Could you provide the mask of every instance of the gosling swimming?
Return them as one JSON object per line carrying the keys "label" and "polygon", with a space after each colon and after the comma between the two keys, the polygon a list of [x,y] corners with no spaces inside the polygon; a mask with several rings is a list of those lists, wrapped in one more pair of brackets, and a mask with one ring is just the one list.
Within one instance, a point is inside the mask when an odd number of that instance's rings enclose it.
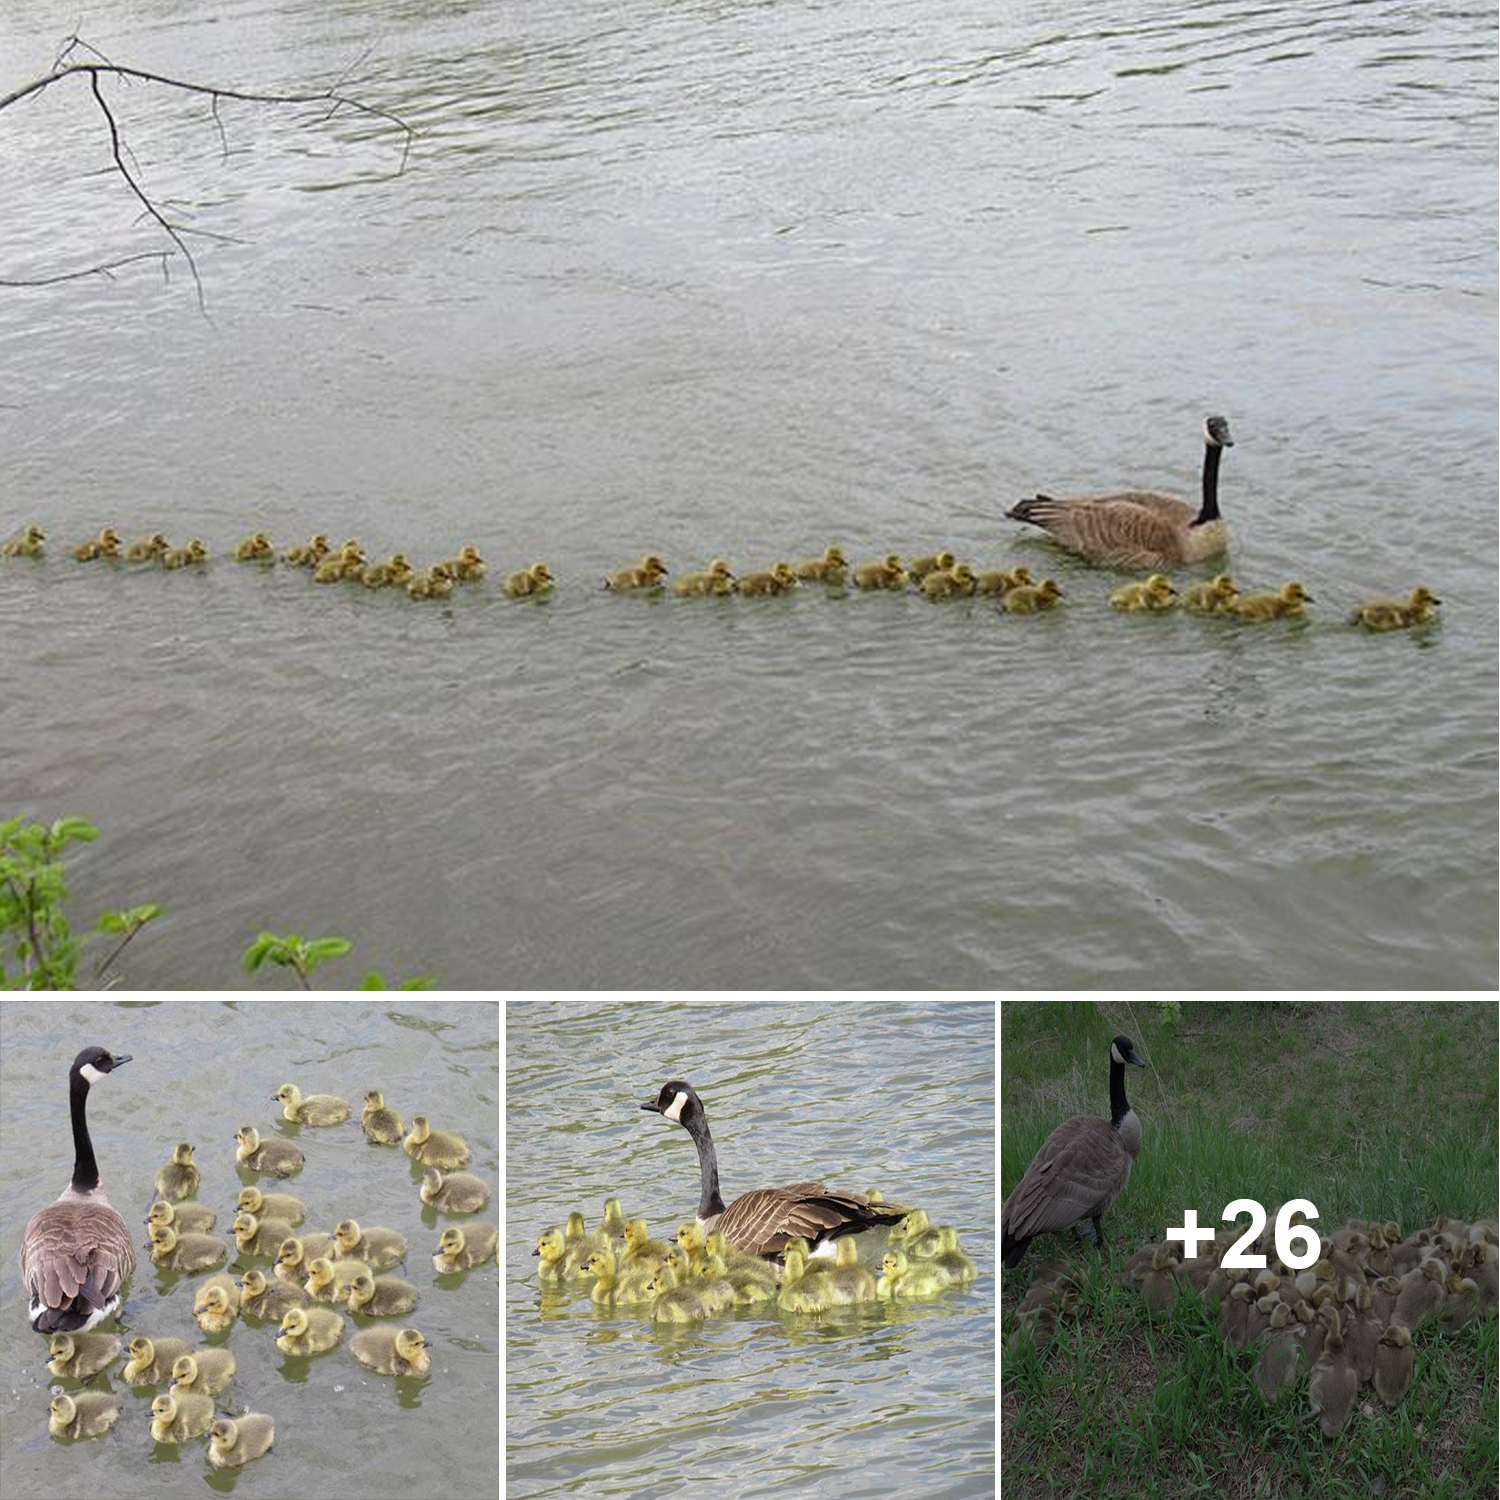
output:
{"label": "gosling swimming", "polygon": [[420,1190],[421,1199],[438,1211],[448,1213],[472,1213],[482,1208],[489,1199],[489,1190],[482,1180],[472,1174],[460,1172],[445,1175],[433,1166],[425,1170]]}
{"label": "gosling swimming", "polygon": [[415,1115],[411,1130],[402,1144],[408,1156],[426,1166],[433,1166],[446,1170],[467,1165],[470,1159],[470,1150],[462,1136],[452,1132],[432,1131],[426,1115]]}
{"label": "gosling swimming", "polygon": [[1380,632],[1411,628],[1431,623],[1437,619],[1436,609],[1443,602],[1426,588],[1419,586],[1412,591],[1407,601],[1377,599],[1365,602],[1355,608],[1349,617],[1349,624]]}
{"label": "gosling swimming", "polygon": [[347,1120],[351,1113],[351,1105],[345,1100],[329,1094],[316,1094],[304,1097],[295,1084],[288,1083],[281,1086],[273,1097],[283,1105],[283,1118],[291,1122],[317,1127],[332,1126]]}
{"label": "gosling swimming", "polygon": [[245,1125],[240,1128],[235,1137],[239,1144],[236,1153],[236,1160],[249,1169],[282,1177],[291,1175],[302,1168],[306,1159],[300,1148],[292,1142],[273,1137],[262,1140],[259,1133],[253,1126]]}
{"label": "gosling swimming", "polygon": [[378,1373],[395,1377],[418,1376],[429,1374],[431,1363],[426,1342],[419,1331],[409,1327],[398,1330],[386,1328],[367,1329],[356,1334],[351,1341],[351,1351],[359,1362]]}
{"label": "gosling swimming", "polygon": [[381,1091],[371,1090],[365,1096],[365,1101],[361,1114],[361,1124],[369,1142],[379,1144],[398,1144],[407,1131],[399,1112],[386,1106]]}
{"label": "gosling swimming", "polygon": [[274,1444],[274,1423],[272,1417],[259,1413],[249,1413],[233,1418],[222,1416],[213,1422],[207,1456],[211,1464],[218,1468],[239,1467],[264,1455]]}
{"label": "gosling swimming", "polygon": [[335,1346],[342,1337],[345,1325],[343,1316],[329,1309],[316,1306],[304,1308],[291,1308],[284,1314],[276,1342],[278,1347],[288,1354],[303,1355],[325,1352]]}
{"label": "gosling swimming", "polygon": [[474,1221],[462,1227],[451,1226],[442,1231],[437,1252],[433,1256],[434,1267],[442,1273],[471,1268],[488,1260],[497,1253],[498,1231],[495,1226],[484,1222]]}
{"label": "gosling swimming", "polygon": [[200,1171],[193,1161],[194,1146],[184,1142],[175,1147],[170,1161],[155,1173],[154,1184],[161,1197],[171,1202],[179,1201],[196,1194],[200,1181]]}

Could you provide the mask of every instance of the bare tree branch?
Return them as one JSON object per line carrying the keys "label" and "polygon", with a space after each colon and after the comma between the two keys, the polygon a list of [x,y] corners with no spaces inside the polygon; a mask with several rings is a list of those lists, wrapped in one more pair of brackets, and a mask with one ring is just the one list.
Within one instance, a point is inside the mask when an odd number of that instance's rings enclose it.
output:
{"label": "bare tree branch", "polygon": [[113,279],[110,273],[117,268],[142,261],[159,261],[165,279],[167,279],[167,264],[171,251],[153,251],[134,254],[112,261],[87,267],[83,269],[40,278],[20,279],[0,278],[0,287],[15,288],[42,287],[95,275],[102,275],[109,279]]}

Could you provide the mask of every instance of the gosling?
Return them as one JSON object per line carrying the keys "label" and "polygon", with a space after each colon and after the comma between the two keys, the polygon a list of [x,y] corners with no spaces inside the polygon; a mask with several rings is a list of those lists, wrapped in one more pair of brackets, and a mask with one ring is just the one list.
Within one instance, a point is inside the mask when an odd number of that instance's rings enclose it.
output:
{"label": "gosling", "polygon": [[433,1131],[425,1115],[415,1115],[413,1119],[412,1128],[402,1144],[407,1155],[425,1166],[435,1166],[442,1170],[454,1169],[468,1165],[471,1151],[461,1135],[449,1132]]}
{"label": "gosling", "polygon": [[407,1251],[407,1240],[396,1231],[379,1227],[364,1229],[354,1220],[347,1219],[340,1222],[333,1231],[338,1253],[342,1258],[366,1261],[373,1270],[388,1269],[404,1259]]}
{"label": "gosling", "polygon": [[1207,582],[1201,582],[1190,587],[1181,597],[1181,607],[1191,612],[1207,614],[1231,613],[1238,596],[1238,588],[1229,574],[1219,574]]}
{"label": "gosling", "polygon": [[228,1349],[207,1349],[181,1356],[174,1362],[172,1370],[172,1387],[174,1394],[186,1391],[211,1397],[220,1393],[233,1381],[236,1365],[233,1354]]}
{"label": "gosling", "polygon": [[855,570],[853,577],[856,587],[864,591],[885,590],[898,591],[904,588],[908,576],[897,554],[890,553],[881,561],[864,565]]}
{"label": "gosling", "polygon": [[715,559],[706,571],[683,575],[674,585],[674,593],[680,597],[726,596],[734,592],[736,580],[728,562],[723,559]]}
{"label": "gosling", "polygon": [[477,1176],[462,1172],[444,1175],[436,1168],[427,1168],[419,1191],[422,1201],[438,1211],[452,1214],[478,1212],[489,1199],[489,1190]]}
{"label": "gosling", "polygon": [[207,1459],[217,1468],[239,1467],[264,1455],[274,1444],[274,1421],[269,1415],[248,1413],[235,1418],[220,1416],[211,1427]]}
{"label": "gosling", "polygon": [[236,1203],[237,1210],[253,1214],[260,1218],[280,1220],[295,1226],[303,1223],[305,1216],[305,1206],[301,1200],[289,1194],[265,1193],[255,1184],[241,1188]]}
{"label": "gosling", "polygon": [[139,1334],[126,1346],[131,1358],[122,1370],[122,1378],[130,1385],[156,1385],[168,1380],[175,1360],[183,1354],[192,1352],[191,1346],[184,1340],[176,1338],[153,1339]]}
{"label": "gosling", "polygon": [[49,1342],[48,1370],[55,1376],[85,1381],[105,1370],[122,1352],[122,1341],[112,1333],[77,1332],[73,1333],[54,1333]]}
{"label": "gosling", "polygon": [[1050,578],[1037,585],[1022,585],[1008,591],[1002,598],[1002,609],[1010,614],[1031,614],[1052,609],[1064,596],[1060,586]]}
{"label": "gosling", "polygon": [[442,1231],[437,1252],[433,1256],[434,1267],[441,1273],[469,1269],[484,1262],[497,1254],[498,1230],[494,1225],[484,1222],[474,1221],[461,1228],[452,1225]]}
{"label": "gosling", "polygon": [[1248,623],[1259,623],[1282,619],[1299,619],[1305,616],[1305,604],[1317,601],[1307,593],[1302,584],[1296,580],[1285,583],[1278,592],[1243,596],[1236,600],[1233,610],[1238,620]]}
{"label": "gosling", "polygon": [[803,560],[794,565],[792,571],[795,578],[804,581],[818,581],[837,586],[843,583],[848,567],[844,554],[837,545],[826,547],[821,558]]}
{"label": "gosling", "polygon": [[194,1203],[185,1203],[179,1208],[167,1199],[157,1199],[150,1205],[146,1222],[148,1226],[169,1226],[179,1233],[202,1233],[211,1230],[216,1222],[216,1212],[207,1206]]}
{"label": "gosling", "polygon": [[200,1181],[200,1172],[193,1160],[194,1147],[188,1143],[180,1143],[174,1149],[170,1162],[159,1169],[155,1175],[154,1183],[159,1196],[171,1202],[179,1201],[197,1194]]}
{"label": "gosling", "polygon": [[153,1226],[150,1231],[152,1262],[161,1268],[182,1271],[206,1270],[225,1259],[228,1247],[224,1241],[216,1236],[199,1234],[179,1235],[169,1226]]}
{"label": "gosling", "polygon": [[158,1443],[182,1444],[200,1436],[207,1431],[214,1418],[215,1403],[211,1397],[200,1393],[172,1391],[154,1398],[151,1408],[150,1435]]}
{"label": "gosling", "polygon": [[257,1130],[252,1125],[243,1125],[236,1134],[238,1145],[235,1159],[250,1170],[285,1177],[301,1170],[305,1160],[303,1153],[294,1143],[277,1138],[262,1140]]}
{"label": "gosling", "polygon": [[1391,600],[1372,600],[1361,604],[1350,614],[1349,623],[1373,631],[1382,632],[1410,628],[1431,623],[1437,618],[1435,610],[1443,602],[1426,588],[1420,586],[1412,591],[1407,601]]}
{"label": "gosling", "polygon": [[395,1377],[420,1376],[429,1374],[431,1363],[426,1341],[418,1330],[409,1327],[398,1330],[386,1328],[367,1329],[355,1335],[351,1341],[351,1351],[359,1362],[378,1373]]}
{"label": "gosling", "polygon": [[348,1288],[347,1305],[351,1313],[366,1316],[384,1316],[403,1315],[413,1311],[419,1300],[419,1291],[415,1286],[398,1278],[390,1277],[373,1278],[369,1273],[360,1273],[354,1277]]}
{"label": "gosling", "polygon": [[636,566],[606,573],[604,577],[604,588],[615,591],[650,590],[660,588],[662,579],[670,572],[656,554],[646,554]]}
{"label": "gosling", "polygon": [[240,1291],[231,1278],[226,1275],[213,1278],[196,1292],[193,1310],[194,1319],[205,1333],[220,1333],[232,1326],[240,1310]]}
{"label": "gosling", "polygon": [[342,1337],[345,1324],[343,1316],[327,1308],[311,1306],[304,1308],[291,1308],[284,1314],[276,1343],[286,1354],[305,1355],[325,1352],[335,1346]]}
{"label": "gosling", "polygon": [[1146,580],[1127,584],[1115,590],[1110,597],[1110,603],[1114,608],[1124,611],[1163,612],[1176,607],[1178,603],[1177,591],[1166,574],[1151,574]]}
{"label": "gosling", "polygon": [[304,1097],[296,1085],[289,1083],[283,1085],[273,1097],[283,1105],[283,1118],[291,1122],[317,1127],[336,1125],[348,1119],[351,1113],[350,1103],[336,1096],[319,1094]]}
{"label": "gosling", "polygon": [[292,1225],[285,1220],[263,1219],[252,1213],[242,1212],[234,1219],[232,1227],[237,1247],[244,1254],[273,1258],[277,1255],[280,1245],[292,1235]]}
{"label": "gosling", "polygon": [[545,562],[536,562],[523,569],[511,573],[504,582],[503,589],[507,596],[514,598],[542,595],[552,590],[554,578]]}
{"label": "gosling", "polygon": [[240,1284],[241,1310],[245,1315],[279,1323],[289,1308],[309,1306],[310,1297],[303,1287],[280,1279],[269,1280],[262,1270],[253,1269],[246,1272]]}
{"label": "gosling", "polygon": [[386,1106],[380,1091],[372,1090],[366,1093],[364,1106],[361,1113],[361,1124],[369,1142],[377,1144],[399,1144],[406,1131],[405,1124],[398,1112]]}

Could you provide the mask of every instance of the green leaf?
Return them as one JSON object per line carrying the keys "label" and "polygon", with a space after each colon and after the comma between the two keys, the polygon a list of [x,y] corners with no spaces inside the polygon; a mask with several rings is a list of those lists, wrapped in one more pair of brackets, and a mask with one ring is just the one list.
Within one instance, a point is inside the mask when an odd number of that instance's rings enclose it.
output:
{"label": "green leaf", "polygon": [[306,944],[305,959],[309,968],[330,959],[341,957],[349,952],[353,945],[351,941],[341,937],[331,936],[311,940]]}
{"label": "green leaf", "polygon": [[128,914],[123,912],[105,912],[99,916],[97,924],[99,930],[104,933],[117,934],[125,932],[129,924]]}
{"label": "green leaf", "polygon": [[436,980],[429,976],[419,976],[409,978],[401,982],[398,988],[404,991],[431,990],[436,987]]}
{"label": "green leaf", "polygon": [[389,988],[384,976],[378,971],[369,971],[364,976],[359,986],[360,990],[385,990]]}
{"label": "green leaf", "polygon": [[88,842],[96,840],[99,836],[97,828],[85,818],[74,816],[65,816],[54,821],[50,831],[50,837],[53,843],[59,847],[73,840]]}
{"label": "green leaf", "polygon": [[162,909],[158,904],[146,903],[128,909],[124,914],[134,927],[140,927],[160,916]]}
{"label": "green leaf", "polygon": [[262,930],[246,950],[242,960],[245,970],[249,973],[254,973],[263,965],[273,948],[279,945],[280,939],[274,934]]}

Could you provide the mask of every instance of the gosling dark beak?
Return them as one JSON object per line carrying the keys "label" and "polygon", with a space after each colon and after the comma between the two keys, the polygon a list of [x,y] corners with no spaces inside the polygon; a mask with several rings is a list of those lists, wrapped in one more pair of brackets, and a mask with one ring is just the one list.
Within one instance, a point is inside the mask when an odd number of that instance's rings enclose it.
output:
{"label": "gosling dark beak", "polygon": [[533,1257],[539,1257],[540,1253],[539,1247],[532,1252]]}

